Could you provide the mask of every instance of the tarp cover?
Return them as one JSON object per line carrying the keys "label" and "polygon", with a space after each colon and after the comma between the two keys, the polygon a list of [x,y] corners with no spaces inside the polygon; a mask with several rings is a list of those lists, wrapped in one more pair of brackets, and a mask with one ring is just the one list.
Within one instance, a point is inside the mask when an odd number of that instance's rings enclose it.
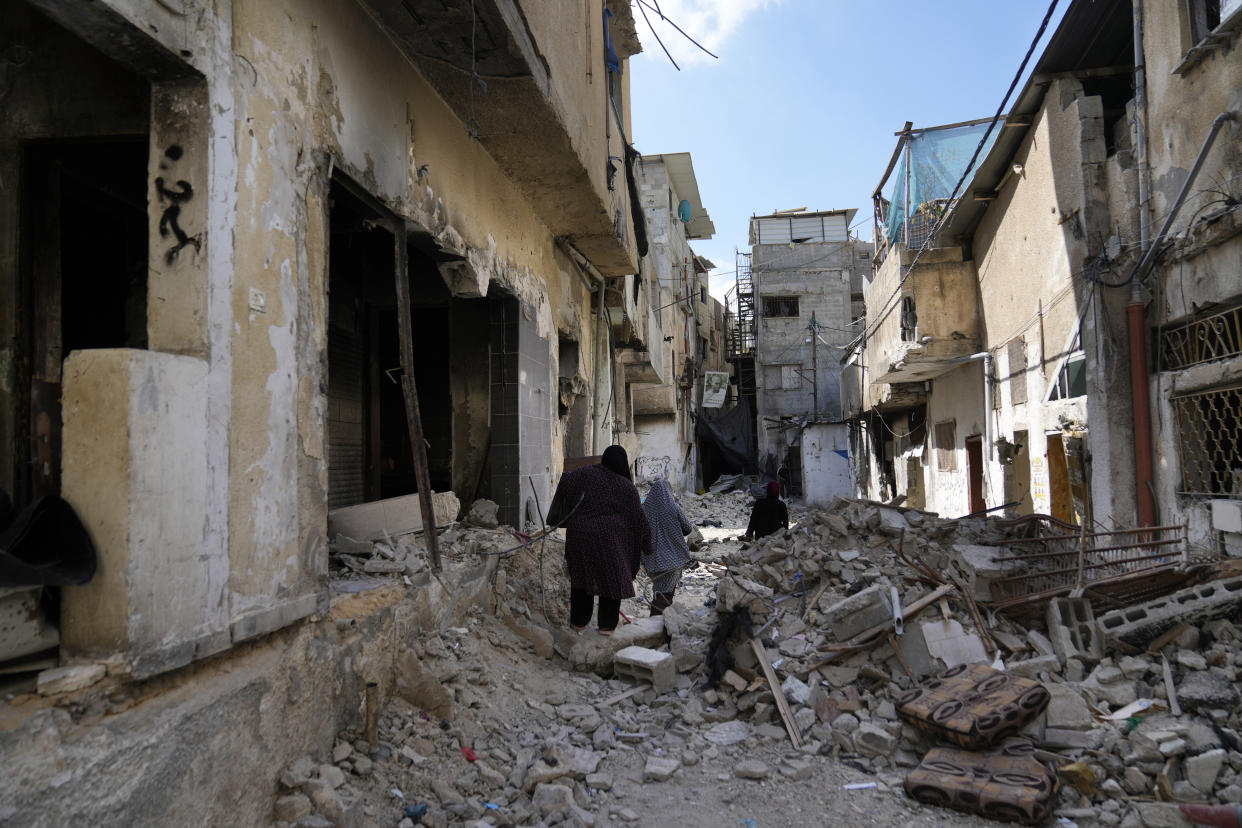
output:
{"label": "tarp cover", "polygon": [[[907,151],[903,152],[896,171],[890,179],[887,198],[890,203],[885,223],[885,235],[890,243],[901,237],[908,214],[916,214],[920,205],[949,197],[966,168],[990,124],[986,123],[911,133],[908,139]],[[1001,131],[999,123],[992,131],[978,156],[979,161],[985,157]],[[909,170],[909,201],[913,208],[907,211],[906,198],[907,161]]]}
{"label": "tarp cover", "polygon": [[752,429],[754,422],[754,415],[747,398],[743,397],[732,407],[721,410],[703,409],[698,419],[696,428],[700,438],[713,442],[728,463],[740,468],[753,468],[755,461],[757,448],[752,442]]}

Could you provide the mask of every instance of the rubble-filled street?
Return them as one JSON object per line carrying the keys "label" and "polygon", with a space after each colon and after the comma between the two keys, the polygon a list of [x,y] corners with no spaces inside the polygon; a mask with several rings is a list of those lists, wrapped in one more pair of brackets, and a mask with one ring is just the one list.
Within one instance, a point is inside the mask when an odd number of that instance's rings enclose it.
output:
{"label": "rubble-filled street", "polygon": [[[341,733],[330,755],[305,756],[284,770],[273,816],[279,825],[576,825],[799,826],[857,822],[888,825],[987,824],[979,818],[915,800],[905,790],[905,778],[941,740],[902,718],[898,701],[922,679],[968,663],[1030,679],[1047,689],[1046,707],[1010,730],[1032,741],[1036,761],[1061,780],[1051,807],[1059,825],[1156,826],[1182,824],[1174,802],[1242,802],[1236,650],[1242,635],[1229,619],[1242,604],[1242,589],[1230,578],[1205,581],[1196,606],[1179,591],[1170,600],[1185,608],[1163,620],[1150,608],[1147,625],[1107,635],[1085,601],[1057,601],[1089,616],[1051,627],[1040,612],[1019,621],[963,596],[981,573],[968,562],[1005,548],[1014,524],[990,518],[947,520],[916,511],[842,499],[823,510],[794,509],[791,529],[749,544],[740,541],[751,499],[737,491],[681,498],[703,541],[663,622],[649,618],[641,597],[624,601],[625,624],[612,639],[567,631],[561,543],[545,541],[541,577],[538,542],[515,549],[517,533],[494,527],[486,503],[459,525],[441,534],[446,555],[457,560],[505,549],[493,606],[473,608],[464,621],[414,643],[398,663],[397,695],[379,713],[374,745],[363,731]],[[747,613],[750,630],[731,621]],[[926,576],[943,574],[940,587]]]}

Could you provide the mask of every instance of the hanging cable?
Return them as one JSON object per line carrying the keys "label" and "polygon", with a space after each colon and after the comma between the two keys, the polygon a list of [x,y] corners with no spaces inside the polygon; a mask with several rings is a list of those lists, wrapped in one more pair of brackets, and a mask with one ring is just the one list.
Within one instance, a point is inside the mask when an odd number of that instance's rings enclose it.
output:
{"label": "hanging cable", "polygon": [[648,17],[644,5],[640,4],[639,8],[649,28],[666,55],[675,68],[680,71],[679,66],[663,43],[658,34],[655,30]]}
{"label": "hanging cable", "polygon": [[655,12],[662,20],[670,25],[675,29],[694,45],[702,51],[713,58],[719,59],[719,56],[713,53],[688,34],[672,20],[664,15],[660,9],[658,2],[653,6],[645,0],[638,0],[640,8],[645,7]]}

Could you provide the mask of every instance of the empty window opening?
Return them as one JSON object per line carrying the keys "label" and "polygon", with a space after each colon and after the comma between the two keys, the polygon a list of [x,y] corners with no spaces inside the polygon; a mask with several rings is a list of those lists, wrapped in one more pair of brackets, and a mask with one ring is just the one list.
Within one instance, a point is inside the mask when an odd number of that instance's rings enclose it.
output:
{"label": "empty window opening", "polygon": [[[384,213],[353,185],[337,181],[332,184],[330,226],[328,416],[329,507],[334,508],[414,493],[418,489],[404,400],[394,266],[394,238]],[[437,491],[452,489],[452,409],[448,370],[450,327],[447,290],[432,259],[412,246],[408,249],[415,378],[432,488]]]}
{"label": "empty window opening", "polygon": [[901,342],[914,342],[917,334],[917,317],[914,296],[904,296],[901,301],[900,328]]}
{"label": "empty window opening", "polygon": [[799,314],[799,297],[793,296],[770,296],[762,298],[762,311],[764,317],[774,318],[797,318]]}
{"label": "empty window opening", "polygon": [[951,420],[934,424],[934,430],[936,462],[938,471],[945,472],[957,471],[957,463],[955,439],[955,421]]}

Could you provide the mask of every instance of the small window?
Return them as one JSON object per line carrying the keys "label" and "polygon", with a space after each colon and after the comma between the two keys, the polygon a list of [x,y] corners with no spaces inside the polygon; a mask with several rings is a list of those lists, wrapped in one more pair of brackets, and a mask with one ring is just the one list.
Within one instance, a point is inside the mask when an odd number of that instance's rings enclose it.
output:
{"label": "small window", "polygon": [[935,452],[938,471],[947,472],[956,471],[955,421],[952,420],[938,423],[934,425],[935,447]]}
{"label": "small window", "polygon": [[799,298],[795,296],[791,297],[781,296],[763,297],[762,306],[763,316],[769,318],[777,317],[786,318],[797,318],[799,314]]}
{"label": "small window", "polygon": [[706,286],[702,285],[700,287],[700,302],[705,304],[707,301],[707,290]]}
{"label": "small window", "polygon": [[1016,337],[1008,343],[1009,378],[1011,402],[1014,406],[1027,402],[1027,379],[1026,375],[1027,363],[1025,342],[1023,337]]}
{"label": "small window", "polygon": [[802,387],[801,365],[795,364],[786,364],[784,365],[764,365],[763,370],[764,386],[766,390],[796,390]]}
{"label": "small window", "polygon": [[1050,400],[1070,399],[1085,396],[1087,392],[1086,381],[1086,362],[1084,352],[1078,351],[1070,355],[1056,378],[1054,387],[1049,397]]}
{"label": "small window", "polygon": [[902,300],[900,320],[901,341],[906,342],[911,342],[915,341],[917,333],[917,315],[915,307],[915,301],[913,296],[904,296]]}

